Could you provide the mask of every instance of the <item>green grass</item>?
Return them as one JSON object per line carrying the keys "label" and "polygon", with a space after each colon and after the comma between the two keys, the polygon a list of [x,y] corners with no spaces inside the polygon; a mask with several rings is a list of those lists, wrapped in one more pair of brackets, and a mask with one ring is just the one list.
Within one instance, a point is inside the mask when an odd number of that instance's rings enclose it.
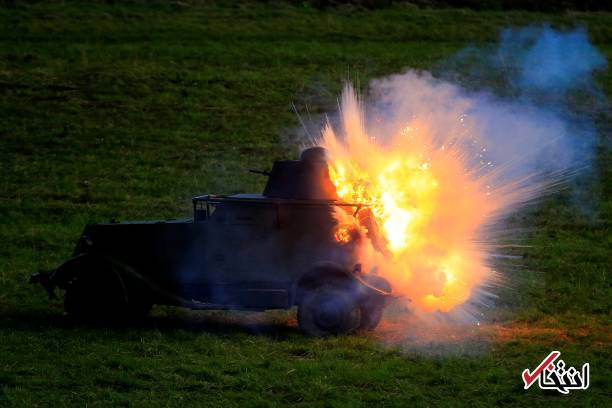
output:
{"label": "green grass", "polygon": [[[458,405],[489,406],[496,404],[610,406],[610,215],[612,211],[610,152],[601,147],[596,174],[601,182],[587,199],[599,210],[593,217],[583,217],[567,194],[552,197],[527,216],[534,228],[517,289],[507,296],[513,311],[492,327],[488,348],[475,355],[434,356],[380,345],[377,334],[320,340],[301,337],[290,312],[248,317],[238,313],[190,313],[161,308],[143,325],[131,328],[72,327],[63,319],[61,304],[48,301],[40,288],[26,285],[30,272],[52,268],[68,257],[84,224],[113,218],[126,219],[168,218],[189,215],[191,195],[203,193],[259,192],[262,179],[244,170],[267,167],[275,159],[294,156],[295,148],[288,137],[298,125],[291,103],[316,115],[334,108],[341,82],[348,77],[364,85],[371,79],[408,68],[427,69],[465,45],[494,42],[499,27],[549,22],[556,26],[585,25],[596,45],[610,58],[612,51],[612,15],[575,13],[556,15],[395,8],[377,11],[319,10],[279,5],[210,6],[199,2],[137,2],[121,5],[64,2],[22,3],[0,7],[0,389],[0,405],[281,405],[297,403],[327,406],[420,405],[437,406]],[[591,388],[564,396],[521,387],[520,371],[535,364],[553,349],[560,349],[569,364],[591,363]],[[609,96],[612,92],[612,75],[608,72],[600,78]],[[604,117],[599,124],[603,135],[609,134],[612,123]]]}

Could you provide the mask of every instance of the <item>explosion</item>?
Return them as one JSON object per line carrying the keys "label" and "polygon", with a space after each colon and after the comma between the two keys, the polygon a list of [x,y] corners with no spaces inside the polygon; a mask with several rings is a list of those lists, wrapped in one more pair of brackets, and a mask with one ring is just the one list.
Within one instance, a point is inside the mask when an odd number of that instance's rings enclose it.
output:
{"label": "explosion", "polygon": [[[409,296],[415,304],[428,311],[438,310],[447,311],[467,300],[474,286],[486,279],[489,271],[483,262],[485,255],[475,242],[478,229],[497,206],[494,196],[490,195],[482,179],[474,178],[464,158],[464,153],[457,144],[449,143],[437,144],[424,124],[415,119],[406,122],[398,132],[385,138],[387,143],[381,143],[376,135],[365,131],[362,108],[352,88],[348,86],[344,92],[342,102],[342,121],[345,134],[341,139],[329,125],[324,129],[322,144],[328,151],[331,159],[329,167],[331,180],[336,187],[339,198],[345,201],[363,204],[369,208],[375,220],[389,256],[385,257],[378,251],[363,251],[365,256],[393,286],[397,292]],[[348,242],[349,236],[344,223],[335,234],[338,242]]]}
{"label": "explosion", "polygon": [[[371,82],[367,108],[349,85],[345,87],[341,99],[339,120],[327,122],[317,143],[328,150],[329,175],[341,200],[363,205],[354,217],[336,213],[339,228],[334,236],[339,243],[356,245],[365,272],[375,272],[390,281],[395,292],[408,298],[419,311],[459,311],[459,316],[472,315],[465,307],[485,302],[490,293],[483,287],[500,283],[501,277],[491,266],[500,246],[512,246],[504,238],[516,238],[505,226],[506,218],[523,205],[558,190],[579,168],[588,169],[592,159],[596,132],[588,116],[582,116],[573,104],[579,95],[589,95],[594,107],[607,107],[592,79],[593,72],[606,67],[606,59],[590,44],[585,30],[558,32],[547,27],[503,30],[497,49],[468,48],[450,60],[451,75],[435,79],[430,73],[410,71]],[[564,55],[582,55],[580,64],[568,63]],[[471,92],[453,83],[458,77],[472,86]],[[491,84],[499,85],[499,91],[487,87]]]}

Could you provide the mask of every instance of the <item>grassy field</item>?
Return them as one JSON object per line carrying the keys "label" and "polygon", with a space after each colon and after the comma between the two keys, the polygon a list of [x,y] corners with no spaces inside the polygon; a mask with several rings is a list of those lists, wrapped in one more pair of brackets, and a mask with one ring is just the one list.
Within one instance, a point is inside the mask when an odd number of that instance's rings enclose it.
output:
{"label": "grassy field", "polygon": [[[478,355],[434,357],[399,347],[382,347],[379,334],[323,339],[305,338],[298,333],[293,314],[196,313],[159,308],[143,325],[131,328],[73,327],[63,318],[61,302],[49,302],[40,288],[26,285],[29,274],[39,269],[50,269],[68,257],[84,224],[115,218],[124,219],[170,218],[189,215],[191,194],[257,192],[262,188],[261,178],[244,171],[249,168],[267,168],[273,159],[293,157],[296,151],[289,138],[298,123],[291,104],[315,114],[334,108],[338,90],[347,76],[365,86],[369,79],[397,72],[405,67],[427,69],[464,46],[495,41],[499,27],[548,22],[558,26],[583,25],[608,60],[612,55],[612,15],[573,13],[562,15],[452,11],[420,11],[405,7],[376,11],[354,11],[344,8],[324,12],[305,7],[239,5],[232,7],[175,2],[110,5],[99,2],[84,4],[61,2],[0,6],[0,386],[0,405],[30,406],[101,405],[173,406],[184,405],[237,405],[404,406],[491,406],[497,404],[611,406],[610,291],[612,188],[610,152],[605,146],[612,124],[604,115],[600,120],[602,143],[595,172],[593,194],[586,199],[598,212],[589,218],[581,214],[566,194],[553,197],[528,215],[535,230],[524,253],[527,275],[510,299],[514,312],[489,327],[489,347]],[[521,370],[533,367],[552,349],[561,350],[566,362],[576,365],[591,363],[591,388],[565,396],[522,387]],[[608,95],[612,94],[612,73],[600,77]]]}

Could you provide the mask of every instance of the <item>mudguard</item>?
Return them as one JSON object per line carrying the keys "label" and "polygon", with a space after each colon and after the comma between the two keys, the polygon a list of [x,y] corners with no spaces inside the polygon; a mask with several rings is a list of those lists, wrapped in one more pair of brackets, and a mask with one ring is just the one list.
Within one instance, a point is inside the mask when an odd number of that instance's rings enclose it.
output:
{"label": "mudguard", "polygon": [[357,264],[351,272],[337,263],[331,262],[323,262],[315,265],[297,281],[293,290],[295,302],[293,303],[299,304],[304,290],[312,289],[323,284],[329,283],[333,284],[350,282],[359,297],[377,296],[387,298],[395,296],[391,293],[391,285],[383,278],[372,275],[363,275],[361,271],[361,265]]}
{"label": "mudguard", "polygon": [[[113,274],[119,283],[122,289],[123,295],[127,301],[127,293],[124,281],[118,267],[117,263],[103,256],[89,253],[85,253],[74,256],[54,270],[47,272],[43,271],[30,275],[30,284],[40,283],[47,292],[51,298],[58,298],[55,292],[55,288],[66,289],[75,278],[81,273],[101,273],[101,271]],[[89,270],[91,272],[84,272]]]}

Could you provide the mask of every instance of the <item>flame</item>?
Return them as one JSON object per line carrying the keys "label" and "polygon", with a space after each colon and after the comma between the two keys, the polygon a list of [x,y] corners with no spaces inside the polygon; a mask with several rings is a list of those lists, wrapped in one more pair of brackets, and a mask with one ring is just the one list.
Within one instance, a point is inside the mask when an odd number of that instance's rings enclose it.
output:
{"label": "flame", "polygon": [[[466,153],[459,145],[436,143],[426,123],[414,118],[405,122],[403,127],[395,133],[384,137],[385,144],[364,129],[362,107],[350,87],[343,95],[342,116],[344,133],[341,138],[329,124],[323,131],[321,145],[327,149],[330,157],[329,166],[330,177],[337,190],[339,198],[348,202],[364,204],[370,208],[389,256],[385,256],[379,251],[363,251],[364,263],[377,268],[380,275],[388,279],[396,292],[408,296],[415,305],[426,311],[448,311],[468,300],[474,288],[485,281],[491,272],[484,262],[485,252],[476,244],[478,231],[491,213],[502,204],[488,192],[484,179],[475,177],[475,172],[466,162]],[[336,230],[336,240],[347,243],[350,235],[343,225]]]}
{"label": "flame", "polygon": [[359,219],[349,215],[349,214],[338,209],[334,209],[337,211],[334,214],[338,224],[334,231],[334,238],[339,244],[359,243],[362,237],[367,236],[368,230],[364,225],[360,224]]}
{"label": "flame", "polygon": [[334,233],[334,237],[337,242],[344,244],[348,243],[351,241],[351,237],[350,230],[348,225],[342,224],[344,225],[339,225],[336,229]]}

